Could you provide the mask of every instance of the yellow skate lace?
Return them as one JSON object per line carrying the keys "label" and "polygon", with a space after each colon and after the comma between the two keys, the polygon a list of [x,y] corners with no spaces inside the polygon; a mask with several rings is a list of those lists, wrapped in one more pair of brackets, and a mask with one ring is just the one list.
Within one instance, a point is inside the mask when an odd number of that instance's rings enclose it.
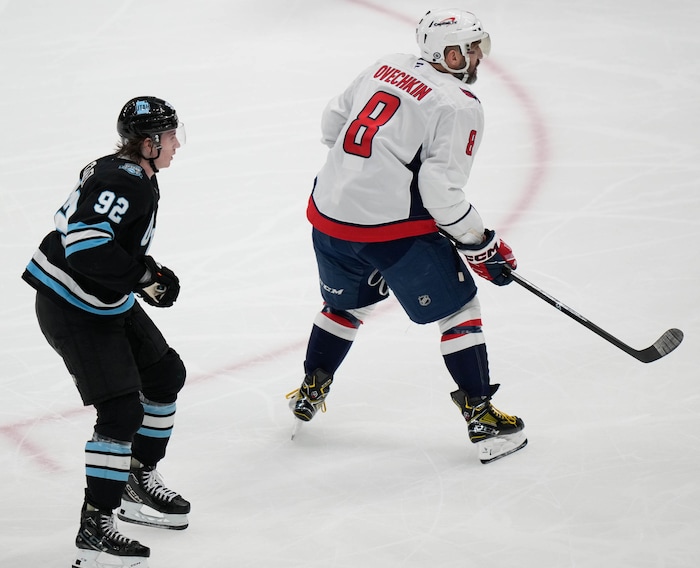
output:
{"label": "yellow skate lace", "polygon": [[497,418],[502,420],[514,426],[517,422],[517,417],[507,414],[501,411],[494,406],[490,404],[490,413]]}
{"label": "yellow skate lace", "polygon": [[[303,397],[302,396],[299,388],[298,388],[294,390],[285,395],[285,398],[289,400],[295,397],[299,400]],[[321,411],[325,413],[326,409],[325,400],[321,402],[320,407]],[[308,401],[312,404],[314,404],[313,401]]]}

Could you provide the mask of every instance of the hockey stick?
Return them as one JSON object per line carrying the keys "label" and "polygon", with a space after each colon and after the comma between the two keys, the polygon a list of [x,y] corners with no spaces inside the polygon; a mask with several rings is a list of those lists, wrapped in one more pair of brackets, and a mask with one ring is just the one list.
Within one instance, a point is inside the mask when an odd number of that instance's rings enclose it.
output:
{"label": "hockey stick", "polygon": [[680,329],[673,328],[666,331],[653,345],[641,350],[637,350],[629,346],[585,318],[544,291],[510,269],[505,269],[514,281],[565,314],[636,359],[644,363],[648,363],[658,360],[671,352],[679,346],[683,339],[684,335]]}

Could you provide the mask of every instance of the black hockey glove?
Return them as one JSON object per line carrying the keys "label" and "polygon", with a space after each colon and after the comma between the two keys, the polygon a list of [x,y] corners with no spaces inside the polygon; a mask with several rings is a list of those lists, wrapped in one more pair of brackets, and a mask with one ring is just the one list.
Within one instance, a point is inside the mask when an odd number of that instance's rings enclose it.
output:
{"label": "black hockey glove", "polygon": [[157,307],[171,307],[174,303],[179,295],[180,287],[179,280],[172,270],[159,264],[151,256],[144,256],[143,260],[146,268],[147,272],[135,291],[141,296],[144,301],[150,305]]}

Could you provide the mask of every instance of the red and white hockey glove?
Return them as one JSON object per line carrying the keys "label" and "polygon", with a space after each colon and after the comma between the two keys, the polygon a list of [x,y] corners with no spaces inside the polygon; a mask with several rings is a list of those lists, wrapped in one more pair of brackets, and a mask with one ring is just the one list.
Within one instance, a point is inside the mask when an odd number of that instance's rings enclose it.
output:
{"label": "red and white hockey glove", "polygon": [[468,245],[456,243],[457,248],[463,253],[471,268],[475,273],[499,286],[507,285],[513,281],[510,275],[510,270],[516,270],[517,262],[509,245],[500,239],[493,230],[485,229],[485,240],[478,245]]}

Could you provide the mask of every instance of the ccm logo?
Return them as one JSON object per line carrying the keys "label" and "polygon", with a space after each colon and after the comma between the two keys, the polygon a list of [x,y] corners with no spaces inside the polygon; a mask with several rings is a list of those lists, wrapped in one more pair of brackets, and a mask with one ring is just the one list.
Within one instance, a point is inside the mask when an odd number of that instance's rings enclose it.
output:
{"label": "ccm logo", "polygon": [[482,263],[486,261],[496,255],[498,251],[498,242],[492,246],[494,247],[485,250],[473,255],[465,255],[466,259],[470,262],[475,263]]}

